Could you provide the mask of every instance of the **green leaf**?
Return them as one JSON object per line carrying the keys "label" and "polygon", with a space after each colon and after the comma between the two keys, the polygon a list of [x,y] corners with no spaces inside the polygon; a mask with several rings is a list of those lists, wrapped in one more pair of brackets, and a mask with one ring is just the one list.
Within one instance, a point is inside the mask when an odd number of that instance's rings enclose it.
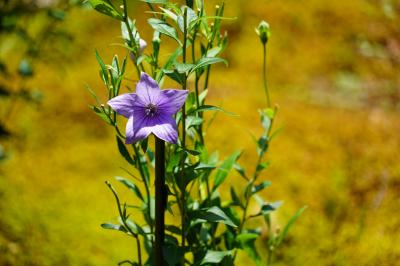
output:
{"label": "green leaf", "polygon": [[180,84],[183,84],[184,80],[184,74],[179,73],[177,70],[168,70],[162,69],[163,73],[175,81]]}
{"label": "green leaf", "polygon": [[238,196],[234,188],[234,187],[231,186],[230,191],[232,201],[233,205],[234,205],[238,206],[243,207],[239,197]]}
{"label": "green leaf", "polygon": [[256,239],[259,237],[259,234],[253,233],[241,233],[243,234],[239,234],[236,238],[237,243],[238,242],[240,248],[242,248],[249,256],[249,257],[255,261],[257,265],[260,265],[261,261],[261,257],[257,251],[255,244]]}
{"label": "green leaf", "polygon": [[177,235],[181,234],[181,228],[173,225],[165,225],[165,229],[170,232]]}
{"label": "green leaf", "polygon": [[[270,129],[272,122],[272,117],[271,119],[270,114],[268,114],[264,111],[265,112],[261,111],[260,110],[261,121],[262,127],[263,125],[264,130],[268,132]],[[267,109],[270,110],[272,109]]]}
{"label": "green leaf", "polygon": [[177,71],[182,74],[182,73],[186,73],[190,71],[193,67],[195,65],[191,64],[175,62],[174,65]]}
{"label": "green leaf", "polygon": [[253,194],[257,193],[265,188],[270,186],[272,183],[269,181],[264,181],[259,184],[254,186],[253,187],[251,193],[252,191],[252,195]]}
{"label": "green leaf", "polygon": [[109,81],[107,69],[104,63],[97,50],[95,50],[96,59],[98,62],[100,66],[101,70],[101,77],[104,83],[107,87],[108,90],[108,87]]}
{"label": "green leaf", "polygon": [[164,66],[163,69],[169,69],[174,63],[175,62],[176,62],[177,57],[181,55],[182,53],[182,48],[180,47],[178,47],[170,56]]}
{"label": "green leaf", "polygon": [[177,16],[178,18],[177,14],[176,14],[170,10],[162,7],[159,8],[164,12],[164,14],[165,16],[171,19],[176,22],[177,22]]}
{"label": "green leaf", "polygon": [[186,151],[185,152],[191,155],[196,156],[200,155],[200,152],[199,152],[195,150],[187,149],[186,148],[182,150]]}
{"label": "green leaf", "polygon": [[89,106],[95,113],[97,115],[103,120],[108,123],[108,124],[113,125],[113,121],[111,121],[109,117],[107,115],[102,109],[95,106]]}
{"label": "green leaf", "polygon": [[181,160],[181,154],[179,153],[172,153],[168,159],[167,161],[166,172],[169,173],[173,172],[174,168],[178,165],[179,165],[179,161]]}
{"label": "green leaf", "polygon": [[287,235],[289,231],[289,230],[294,223],[299,217],[307,208],[307,206],[304,206],[298,210],[290,219],[281,232],[278,237],[276,245],[279,246]]}
{"label": "green leaf", "polygon": [[135,162],[130,155],[128,150],[127,149],[125,145],[119,136],[116,136],[117,140],[118,147],[120,154],[124,157],[126,161],[132,165],[135,165]]}
{"label": "green leaf", "polygon": [[264,204],[261,208],[261,212],[264,216],[265,215],[273,211],[274,211],[280,207],[283,203],[283,201],[278,201],[276,202]]}
{"label": "green leaf", "polygon": [[174,28],[164,21],[159,19],[154,18],[150,18],[149,20],[148,18],[148,23],[150,24],[153,29],[159,32],[172,38],[178,42],[181,46],[181,43],[179,39],[178,34],[175,28]]}
{"label": "green leaf", "polygon": [[[121,34],[126,43],[132,45],[131,41],[139,42],[140,41],[140,37],[137,31],[137,29],[135,23],[135,19],[133,22],[129,17],[128,19],[129,29],[127,26],[125,22],[123,20],[121,23]],[[131,30],[134,40],[130,40],[129,28]]]}
{"label": "green leaf", "polygon": [[273,211],[274,211],[280,207],[283,203],[283,201],[279,201],[271,203],[266,203],[262,200],[263,199],[256,194],[255,193],[254,197],[256,200],[261,206],[261,208],[259,212],[253,215],[250,215],[249,218],[253,218],[261,216],[261,215],[264,216],[264,219],[267,219],[268,215]]}
{"label": "green leaf", "polygon": [[202,91],[199,96],[199,100],[201,104],[203,103],[208,93],[208,89],[207,89],[203,91]]}
{"label": "green leaf", "polygon": [[209,57],[214,57],[220,53],[222,49],[221,47],[217,46],[218,47],[214,47],[208,50],[206,56]]}
{"label": "green leaf", "polygon": [[237,116],[234,113],[228,112],[219,107],[210,105],[203,105],[198,108],[192,111],[188,112],[187,116],[188,115],[195,113],[207,111],[220,111],[230,115]]}
{"label": "green leaf", "polygon": [[105,229],[115,230],[120,231],[126,233],[127,233],[127,229],[124,226],[120,225],[113,224],[109,223],[104,223],[100,225],[102,226],[101,227]]}
{"label": "green leaf", "polygon": [[123,184],[129,189],[134,192],[137,197],[143,201],[144,201],[144,199],[138,187],[132,182],[122,177],[117,176],[116,179],[117,180]]}
{"label": "green leaf", "polygon": [[134,234],[139,234],[145,236],[146,234],[146,233],[143,228],[135,223],[135,222],[128,219],[127,221],[126,219],[126,224],[127,224]]}
{"label": "green leaf", "polygon": [[182,259],[183,255],[184,257],[184,252],[183,248],[174,244],[170,243],[163,246],[163,252],[164,258],[168,265],[173,266],[177,265]]}
{"label": "green leaf", "polygon": [[237,227],[237,225],[233,223],[233,221],[218,207],[214,206],[206,210],[201,211],[201,215],[199,218],[206,221],[211,222],[223,223],[230,226],[235,227]]}
{"label": "green leaf", "polygon": [[229,172],[233,167],[233,166],[240,156],[242,152],[240,151],[235,151],[233,154],[226,159],[224,161],[220,167],[219,167],[217,172],[215,176],[213,188],[212,190],[215,191],[223,182],[227,176]]}
{"label": "green leaf", "polygon": [[267,135],[265,134],[259,138],[257,142],[258,149],[257,151],[259,155],[263,155],[268,149],[269,145],[269,139]]}
{"label": "green leaf", "polygon": [[262,162],[258,164],[256,170],[257,173],[259,173],[263,170],[267,168],[270,164],[269,162]]}
{"label": "green leaf", "polygon": [[234,168],[244,179],[249,180],[247,176],[246,177],[245,169],[240,165],[236,162],[234,165]]}
{"label": "green leaf", "polygon": [[105,0],[89,0],[89,2],[93,8],[99,12],[111,17],[122,21],[123,19],[122,15],[118,12],[110,2]]}
{"label": "green leaf", "polygon": [[195,170],[212,169],[215,169],[216,168],[215,165],[210,164],[200,163],[199,165],[195,167]]}
{"label": "green leaf", "polygon": [[153,4],[167,4],[168,1],[166,0],[140,0],[140,1]]}
{"label": "green leaf", "polygon": [[[189,30],[193,27],[197,20],[197,15],[195,11],[189,7],[185,7],[187,8],[187,17],[186,21],[187,29]],[[177,22],[179,27],[182,32],[184,32],[184,20],[183,15],[177,17]],[[184,14],[184,7],[181,8],[182,14]]]}
{"label": "green leaf", "polygon": [[212,263],[216,264],[221,262],[224,258],[228,256],[232,256],[233,252],[233,251],[230,250],[226,251],[218,251],[208,250],[205,256],[200,263],[200,265],[203,265],[208,263]]}
{"label": "green leaf", "polygon": [[53,18],[57,20],[61,20],[60,21],[65,19],[66,13],[64,10],[55,8],[56,9],[52,9],[48,10],[48,15]]}
{"label": "green leaf", "polygon": [[187,116],[186,121],[186,130],[190,129],[189,128],[197,126],[202,124],[203,120],[202,118],[194,116]]}
{"label": "green leaf", "polygon": [[227,61],[221,58],[213,57],[203,57],[197,61],[195,65],[191,70],[191,72],[193,72],[198,69],[212,64],[224,62],[227,66]]}

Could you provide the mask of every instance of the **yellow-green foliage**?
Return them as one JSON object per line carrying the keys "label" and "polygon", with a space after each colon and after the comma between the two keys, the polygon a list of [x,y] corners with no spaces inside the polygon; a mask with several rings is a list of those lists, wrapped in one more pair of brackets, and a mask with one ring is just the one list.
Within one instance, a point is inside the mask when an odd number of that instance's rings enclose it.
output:
{"label": "yellow-green foliage", "polygon": [[[398,112],[400,47],[398,25],[399,1],[323,1],[319,0],[227,1],[227,16],[237,16],[238,20],[225,22],[231,38],[226,55],[231,67],[218,66],[211,77],[210,101],[241,116],[231,117],[219,114],[207,132],[209,147],[225,153],[244,147],[242,163],[246,168],[254,166],[255,152],[249,132],[256,134],[261,132],[256,109],[265,107],[261,78],[262,49],[254,30],[261,18],[267,20],[272,28],[268,63],[272,101],[280,105],[276,126],[283,129],[273,142],[268,158],[273,163],[262,177],[274,183],[263,195],[271,201],[283,199],[285,203],[273,217],[276,230],[280,230],[295,211],[304,205],[309,206],[293,227],[283,246],[275,255],[276,265],[396,265],[400,259],[400,218],[398,214],[400,181],[399,148],[400,118]],[[99,120],[87,107],[93,102],[85,88],[87,84],[101,94],[103,90],[93,50],[97,48],[107,62],[116,51],[122,57],[126,55],[124,50],[109,43],[120,43],[118,23],[89,10],[72,10],[62,27],[74,34],[74,42],[67,60],[37,65],[35,78],[28,84],[44,89],[45,99],[39,108],[18,103],[8,125],[16,134],[6,145],[12,149],[10,157],[0,166],[0,265],[115,265],[118,261],[135,256],[135,243],[121,234],[100,229],[100,223],[116,219],[117,215],[113,199],[103,182],[125,172],[119,168],[124,164],[116,149],[112,129]],[[150,43],[151,34],[142,11],[146,6],[140,5],[130,15],[137,18],[141,35]],[[131,65],[128,71],[131,79],[125,82],[130,88],[134,87],[135,73]],[[12,66],[17,59],[11,48],[6,55]],[[120,186],[116,186],[127,201],[135,199]],[[241,180],[233,175],[231,183],[240,188]],[[240,265],[249,261],[242,253]],[[264,249],[266,244],[260,241],[257,246]]]}

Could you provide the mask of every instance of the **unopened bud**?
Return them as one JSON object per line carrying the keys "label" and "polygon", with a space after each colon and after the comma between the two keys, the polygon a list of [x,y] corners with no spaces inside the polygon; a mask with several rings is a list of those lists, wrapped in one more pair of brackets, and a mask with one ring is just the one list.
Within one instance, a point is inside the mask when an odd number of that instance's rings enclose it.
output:
{"label": "unopened bud", "polygon": [[268,42],[270,35],[270,29],[269,24],[265,21],[261,21],[259,25],[256,29],[256,32],[260,39],[263,44],[266,44]]}

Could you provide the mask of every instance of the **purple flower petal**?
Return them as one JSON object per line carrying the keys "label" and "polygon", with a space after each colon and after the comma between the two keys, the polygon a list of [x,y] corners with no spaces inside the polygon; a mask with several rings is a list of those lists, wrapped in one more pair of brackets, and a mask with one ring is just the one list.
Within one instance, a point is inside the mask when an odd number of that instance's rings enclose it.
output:
{"label": "purple flower petal", "polygon": [[125,143],[127,144],[131,144],[137,142],[146,138],[151,134],[151,127],[148,126],[148,119],[144,116],[142,116],[138,115],[137,118],[133,116],[131,116],[128,120],[126,127],[126,138]]}
{"label": "purple flower petal", "polygon": [[142,71],[140,80],[137,85],[136,90],[137,95],[147,104],[153,103],[153,104],[157,102],[160,94],[160,89],[156,81],[150,77],[150,76],[143,72]]}
{"label": "purple flower petal", "polygon": [[127,93],[129,94],[124,94],[113,98],[108,101],[107,104],[112,107],[113,110],[119,114],[124,116],[125,117],[130,118],[128,117],[132,116],[134,110],[134,106],[137,105],[137,95],[134,93]]}
{"label": "purple flower petal", "polygon": [[159,115],[153,120],[157,120],[157,122],[152,128],[152,133],[153,133],[159,138],[167,142],[175,144],[177,143],[178,136],[177,127],[176,123],[174,119],[168,115]]}
{"label": "purple flower petal", "polygon": [[179,110],[184,104],[188,95],[188,91],[186,90],[181,90],[170,89],[166,90],[161,90],[160,96],[158,100],[157,106],[158,108],[163,114],[167,114],[172,115],[179,111]]}

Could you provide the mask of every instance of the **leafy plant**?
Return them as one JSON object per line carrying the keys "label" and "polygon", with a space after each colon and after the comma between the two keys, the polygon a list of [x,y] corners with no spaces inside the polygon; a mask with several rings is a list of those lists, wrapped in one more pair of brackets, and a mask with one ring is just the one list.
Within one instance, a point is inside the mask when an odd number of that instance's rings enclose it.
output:
{"label": "leafy plant", "polygon": [[[221,57],[227,46],[227,32],[221,32],[221,24],[224,19],[225,4],[216,7],[213,16],[207,15],[203,0],[189,1],[182,7],[168,1],[145,0],[153,16],[147,20],[154,31],[151,54],[146,54],[134,20],[129,19],[126,1],[122,1],[122,11],[109,0],[89,0],[94,9],[114,19],[121,21],[122,35],[130,57],[140,80],[135,97],[139,97],[144,72],[148,73],[161,87],[165,79],[173,80],[183,90],[189,90],[186,102],[175,116],[175,121],[180,129],[180,135],[176,143],[156,135],[155,151],[148,138],[131,140],[120,129],[119,114],[124,113],[114,103],[121,99],[120,91],[126,75],[127,57],[120,61],[116,55],[107,66],[97,52],[96,57],[100,67],[100,75],[108,94],[108,106],[101,103],[94,92],[90,90],[97,104],[91,107],[98,116],[115,129],[118,149],[124,159],[136,169],[135,173],[127,172],[131,179],[117,177],[118,181],[134,193],[137,201],[134,205],[121,202],[116,191],[108,181],[107,185],[115,196],[120,218],[118,223],[106,223],[101,226],[106,229],[117,230],[134,238],[137,244],[137,260],[124,260],[119,264],[143,265],[234,265],[238,250],[243,250],[258,265],[262,265],[262,258],[256,247],[256,240],[261,238],[262,227],[248,227],[247,222],[258,217],[263,217],[268,229],[268,265],[272,262],[273,253],[282,243],[293,223],[304,210],[300,209],[289,221],[283,230],[276,234],[272,232],[271,214],[281,206],[282,202],[267,202],[259,193],[272,184],[261,177],[269,164],[265,157],[277,132],[273,128],[278,109],[271,107],[267,84],[266,67],[266,45],[270,36],[268,23],[263,22],[257,29],[264,51],[264,84],[267,97],[267,108],[259,111],[263,133],[255,141],[258,158],[253,171],[244,169],[239,162],[242,151],[236,151],[221,161],[217,152],[211,152],[207,149],[204,126],[206,122],[205,112],[225,112],[219,107],[206,104],[211,71],[215,64],[228,62]],[[229,185],[226,181],[233,170],[243,178],[243,191],[238,191],[230,185],[230,198],[219,191]],[[160,62],[160,47],[164,38],[169,38],[177,46],[164,63]],[[164,210],[173,217],[180,216],[180,224],[164,224]],[[140,108],[146,108],[146,115],[157,115],[157,106],[149,103]],[[144,224],[139,224],[128,212],[137,212],[143,215]],[[249,206],[254,199],[259,205],[259,211],[250,214]],[[150,192],[153,171],[155,171],[156,194]],[[137,134],[138,130],[133,125],[133,131],[127,128],[127,134]],[[193,76],[194,84],[187,82]],[[141,242],[147,255],[143,255]],[[134,124],[135,114],[132,110]]]}

